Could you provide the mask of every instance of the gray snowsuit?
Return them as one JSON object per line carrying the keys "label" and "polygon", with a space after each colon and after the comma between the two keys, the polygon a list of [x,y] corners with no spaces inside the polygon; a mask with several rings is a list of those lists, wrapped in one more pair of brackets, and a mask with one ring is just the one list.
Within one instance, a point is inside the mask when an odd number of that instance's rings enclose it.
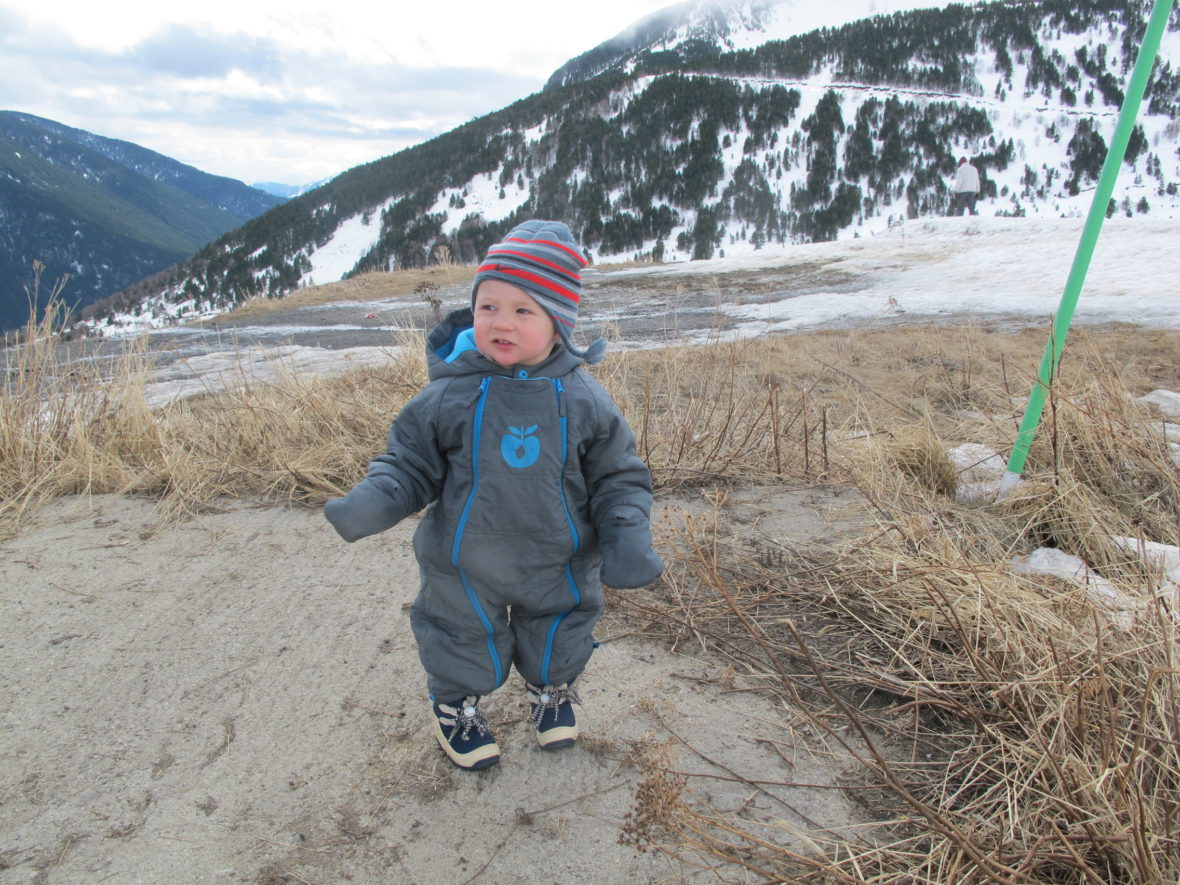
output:
{"label": "gray snowsuit", "polygon": [[600,569],[604,544],[618,578],[611,585],[637,587],[657,580],[662,565],[652,550],[649,519],[652,494],[650,471],[636,455],[632,431],[606,392],[581,366],[582,360],[559,343],[549,358],[537,366],[501,367],[475,350],[456,347],[457,336],[473,323],[470,309],[452,312],[428,337],[427,354],[430,382],[397,416],[388,435],[387,452],[371,461],[367,477],[344,498],[327,502],[325,515],[348,542],[382,531],[430,504],[415,533],[414,548],[420,569],[421,590],[411,610],[411,622],[432,698],[446,702],[469,695],[485,695],[503,684],[513,664],[526,680],[538,685],[559,685],[576,679],[593,652],[592,630],[603,609]]}

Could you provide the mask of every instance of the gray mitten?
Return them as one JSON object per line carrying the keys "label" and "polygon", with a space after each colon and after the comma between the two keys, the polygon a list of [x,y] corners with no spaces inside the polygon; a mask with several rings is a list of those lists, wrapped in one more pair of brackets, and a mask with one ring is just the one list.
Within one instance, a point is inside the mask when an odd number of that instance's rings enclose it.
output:
{"label": "gray mitten", "polygon": [[601,582],[607,586],[622,589],[632,589],[644,587],[655,582],[661,576],[664,566],[662,560],[653,548],[649,521],[646,515],[636,508],[629,509],[611,514],[599,529],[599,536],[602,550]]}
{"label": "gray mitten", "polygon": [[409,509],[400,488],[395,484],[389,484],[389,491],[376,488],[372,482],[362,482],[342,498],[331,499],[324,504],[324,515],[344,540],[352,542],[392,527],[408,515]]}

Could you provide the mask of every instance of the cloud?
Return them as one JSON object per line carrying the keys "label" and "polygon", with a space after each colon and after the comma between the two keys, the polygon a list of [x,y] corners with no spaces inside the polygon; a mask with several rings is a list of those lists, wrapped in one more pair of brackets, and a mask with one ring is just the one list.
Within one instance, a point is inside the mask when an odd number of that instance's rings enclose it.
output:
{"label": "cloud", "polygon": [[272,40],[240,33],[222,34],[206,27],[172,24],[154,33],[121,57],[138,69],[161,75],[183,78],[222,78],[236,69],[259,77],[274,77],[281,71],[283,64],[281,47]]}
{"label": "cloud", "polygon": [[24,22],[0,8],[5,50],[0,61],[0,108],[24,111],[107,136],[134,142],[208,171],[253,181],[276,180],[301,183],[337,174],[354,165],[382,157],[502,107],[541,87],[533,79],[486,68],[410,66],[391,58],[373,63],[328,50],[306,51],[263,36],[220,32],[202,25],[169,24],[120,51],[104,51],[61,38],[50,49],[35,44]]}
{"label": "cloud", "polygon": [[593,16],[583,16],[576,28],[555,28],[545,17],[489,16],[483,0],[453,0],[444,6],[373,4],[363,0],[251,0],[200,0],[199,4],[162,4],[155,0],[118,0],[98,5],[75,0],[0,0],[0,108],[27,112],[102,135],[134,142],[206,171],[250,181],[269,180],[298,184],[318,180],[432,137],[536,92],[561,64],[617,33],[629,22],[667,4],[664,0],[596,0]]}

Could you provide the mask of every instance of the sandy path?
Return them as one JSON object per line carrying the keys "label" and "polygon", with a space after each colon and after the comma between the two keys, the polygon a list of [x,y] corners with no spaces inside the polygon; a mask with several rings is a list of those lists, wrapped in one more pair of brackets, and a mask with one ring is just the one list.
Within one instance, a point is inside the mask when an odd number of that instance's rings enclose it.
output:
{"label": "sandy path", "polygon": [[[829,785],[836,774],[830,762],[795,743],[756,695],[718,689],[719,666],[626,636],[627,625],[609,615],[598,634],[604,641],[582,682],[584,741],[568,751],[546,755],[535,746],[517,676],[485,702],[505,756],[500,767],[476,775],[453,770],[431,740],[422,678],[407,618],[417,578],[409,543],[415,520],[350,547],[339,540],[315,510],[238,506],[152,532],[155,514],[147,501],[103,498],[66,500],[43,510],[21,535],[0,544],[0,679],[4,693],[0,730],[0,881],[57,883],[289,882],[432,883],[712,882],[715,878],[657,854],[638,852],[617,842],[639,775],[624,759],[636,741],[669,739],[668,726],[708,757],[747,777]],[[783,821],[786,829],[847,826],[857,818],[838,790],[783,788],[758,796],[728,779],[693,778],[694,790],[726,809]],[[680,757],[691,772],[725,774],[681,747]],[[819,520],[799,499],[796,517],[820,530]]]}

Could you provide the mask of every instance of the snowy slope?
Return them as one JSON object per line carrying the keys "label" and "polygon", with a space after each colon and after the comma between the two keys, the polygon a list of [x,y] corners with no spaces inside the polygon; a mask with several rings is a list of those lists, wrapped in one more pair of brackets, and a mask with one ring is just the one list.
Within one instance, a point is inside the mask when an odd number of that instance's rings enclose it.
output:
{"label": "snowy slope", "polygon": [[724,19],[728,33],[717,33],[714,38],[724,48],[730,50],[752,49],[772,40],[783,40],[823,28],[834,29],[865,18],[918,9],[935,8],[935,4],[918,0],[845,0],[839,3],[827,3],[814,0],[745,0],[737,3],[720,1],[700,4],[689,15],[689,22],[679,28],[663,42],[663,48],[670,48],[689,39],[707,38],[708,34],[707,21]]}

